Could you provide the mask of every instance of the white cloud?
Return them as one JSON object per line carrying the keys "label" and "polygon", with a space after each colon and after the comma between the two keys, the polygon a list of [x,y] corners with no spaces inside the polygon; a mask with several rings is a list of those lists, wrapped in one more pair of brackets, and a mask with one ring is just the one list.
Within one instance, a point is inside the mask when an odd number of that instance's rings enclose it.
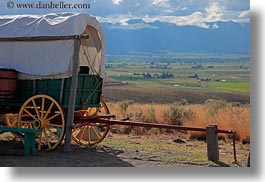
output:
{"label": "white cloud", "polygon": [[174,24],[178,26],[197,26],[203,28],[209,28],[209,25],[206,24],[204,20],[204,15],[200,12],[196,12],[192,14],[187,16],[162,16],[152,17],[146,16],[142,19],[146,22],[150,23],[156,21],[164,22]]}
{"label": "white cloud", "polygon": [[97,16],[97,19],[101,22],[113,24],[119,24],[117,23],[123,24],[125,25],[128,21],[133,19],[137,19],[139,17],[132,16],[131,14],[128,14],[124,15],[113,15],[105,17],[101,17]]}
{"label": "white cloud", "polygon": [[116,5],[118,5],[124,0],[112,0],[112,3]]}
{"label": "white cloud", "polygon": [[151,4],[158,6],[165,7],[167,7],[168,9],[169,5],[169,0],[151,0]]}
{"label": "white cloud", "polygon": [[126,23],[128,24],[114,24],[109,27],[111,29],[120,29],[133,30],[146,29],[144,28],[153,29],[158,29],[157,27],[149,25],[150,24],[138,23],[134,24],[130,24]]}
{"label": "white cloud", "polygon": [[225,9],[225,8],[221,2],[222,1],[213,1],[211,2],[210,2],[208,7],[205,8],[206,12],[210,14],[213,13],[220,13],[226,10]]}
{"label": "white cloud", "polygon": [[205,8],[206,16],[205,21],[211,22],[220,21],[222,17],[224,12],[225,12],[225,9],[223,5],[219,2],[214,1],[210,3],[209,7]]}
{"label": "white cloud", "polygon": [[179,10],[184,11],[189,9],[186,7],[179,7]]}
{"label": "white cloud", "polygon": [[250,16],[250,11],[248,10],[246,11],[244,11],[239,14],[238,18],[244,18],[245,17]]}
{"label": "white cloud", "polygon": [[216,23],[215,22],[212,26],[213,31],[214,29],[218,29],[219,27],[220,26]]}
{"label": "white cloud", "polygon": [[[218,22],[225,22],[232,21],[238,23],[249,23],[250,19],[250,14],[249,10],[244,11],[236,10],[231,9],[227,10],[227,4],[225,4],[226,0],[201,0],[200,3],[190,0],[178,0],[174,1],[168,0],[135,0],[134,5],[135,9],[127,11],[127,14],[122,13],[120,14],[111,13],[111,15],[98,17],[100,22],[105,22],[110,23],[113,27],[118,28],[132,29],[149,28],[157,28],[150,25],[150,23],[157,21],[161,22],[168,23],[178,26],[196,26],[201,28],[212,29],[218,29],[219,27]],[[112,0],[113,4],[117,5],[121,5],[122,9],[126,9],[125,6],[132,7],[127,2],[130,0]],[[140,22],[136,21],[132,24],[133,23],[127,23],[131,20],[142,20]],[[193,6],[198,6],[201,5],[196,11]],[[172,6],[175,4],[177,6]],[[157,13],[152,13],[155,11]],[[145,3],[149,2],[149,4]]]}

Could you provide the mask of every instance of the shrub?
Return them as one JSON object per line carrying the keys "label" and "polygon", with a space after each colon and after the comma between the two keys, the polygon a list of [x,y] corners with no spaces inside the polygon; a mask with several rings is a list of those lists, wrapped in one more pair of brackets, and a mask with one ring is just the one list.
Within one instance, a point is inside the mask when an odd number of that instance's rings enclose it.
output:
{"label": "shrub", "polygon": [[154,107],[150,107],[150,109],[149,107],[144,115],[144,121],[147,122],[153,123],[157,123],[156,112],[155,108]]}
{"label": "shrub", "polygon": [[128,107],[128,106],[133,104],[133,101],[125,100],[127,101],[123,101],[119,103],[119,105],[121,112],[123,116],[124,117],[128,117],[127,111]]}
{"label": "shrub", "polygon": [[212,116],[216,114],[218,110],[223,108],[227,107],[228,104],[227,101],[223,100],[209,99],[207,100],[206,100],[204,104],[205,104],[206,109],[209,115]]}
{"label": "shrub", "polygon": [[187,120],[194,116],[194,111],[191,109],[186,109],[182,107],[175,105],[171,105],[169,108],[163,111],[163,116],[164,120],[165,120],[169,123],[171,123],[177,125],[182,125],[183,123],[183,121]]}
{"label": "shrub", "polygon": [[180,107],[181,106],[184,106],[188,105],[188,101],[185,99],[181,99],[179,102]]}
{"label": "shrub", "polygon": [[143,109],[138,109],[135,111],[128,112],[130,113],[126,115],[128,116],[128,117],[133,120],[141,120],[144,114],[145,113],[141,110]]}
{"label": "shrub", "polygon": [[137,120],[142,118],[143,114],[143,111],[140,109],[138,109],[134,114],[134,118]]}

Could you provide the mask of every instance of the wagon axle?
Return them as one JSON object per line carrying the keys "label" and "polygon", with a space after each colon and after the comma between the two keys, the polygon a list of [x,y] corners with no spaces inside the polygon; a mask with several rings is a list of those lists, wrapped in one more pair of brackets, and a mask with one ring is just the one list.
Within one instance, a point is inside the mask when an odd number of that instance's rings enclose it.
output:
{"label": "wagon axle", "polygon": [[84,116],[75,116],[74,123],[72,126],[72,129],[78,128],[88,125],[92,123],[100,123],[101,120],[111,120],[116,118],[116,116],[114,115],[109,114],[107,115],[100,115]]}

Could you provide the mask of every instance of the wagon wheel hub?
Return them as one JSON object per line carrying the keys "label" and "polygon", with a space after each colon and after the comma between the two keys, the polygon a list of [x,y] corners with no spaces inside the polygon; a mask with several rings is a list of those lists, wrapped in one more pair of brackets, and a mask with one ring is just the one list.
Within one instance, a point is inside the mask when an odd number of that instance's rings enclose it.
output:
{"label": "wagon wheel hub", "polygon": [[39,120],[41,121],[36,121],[40,123],[39,128],[44,129],[49,126],[50,122],[46,120]]}
{"label": "wagon wheel hub", "polygon": [[33,125],[35,129],[39,129],[42,128],[42,122],[39,120],[35,120],[33,123]]}

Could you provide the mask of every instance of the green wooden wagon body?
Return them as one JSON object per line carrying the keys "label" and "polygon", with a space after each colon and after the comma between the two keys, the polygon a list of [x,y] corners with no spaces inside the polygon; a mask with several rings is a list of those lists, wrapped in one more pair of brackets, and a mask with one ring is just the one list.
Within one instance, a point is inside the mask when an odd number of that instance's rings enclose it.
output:
{"label": "green wooden wagon body", "polygon": [[[12,100],[8,99],[4,99],[0,100],[0,105],[7,107],[17,108],[14,106],[18,106],[18,110],[22,104],[29,98],[37,94],[43,94],[48,95],[52,97],[57,100],[64,109],[67,109],[69,105],[69,98],[71,86],[71,78],[66,78],[62,79],[53,79],[31,80],[18,80],[16,97]],[[91,107],[99,107],[101,94],[102,94],[102,79],[99,75],[83,74],[78,74],[78,84],[77,88],[75,108],[77,109],[83,109]]]}
{"label": "green wooden wagon body", "polygon": [[[17,102],[22,103],[29,98],[34,95],[39,94],[45,94],[51,96],[59,102],[64,109],[68,108],[69,104],[69,98],[71,86],[71,78],[67,78],[63,79],[55,79],[33,80],[22,80],[18,82]],[[82,74],[78,74],[78,84],[77,88],[75,108],[78,109],[92,107],[99,107],[100,98],[102,91],[102,79],[99,75]]]}

